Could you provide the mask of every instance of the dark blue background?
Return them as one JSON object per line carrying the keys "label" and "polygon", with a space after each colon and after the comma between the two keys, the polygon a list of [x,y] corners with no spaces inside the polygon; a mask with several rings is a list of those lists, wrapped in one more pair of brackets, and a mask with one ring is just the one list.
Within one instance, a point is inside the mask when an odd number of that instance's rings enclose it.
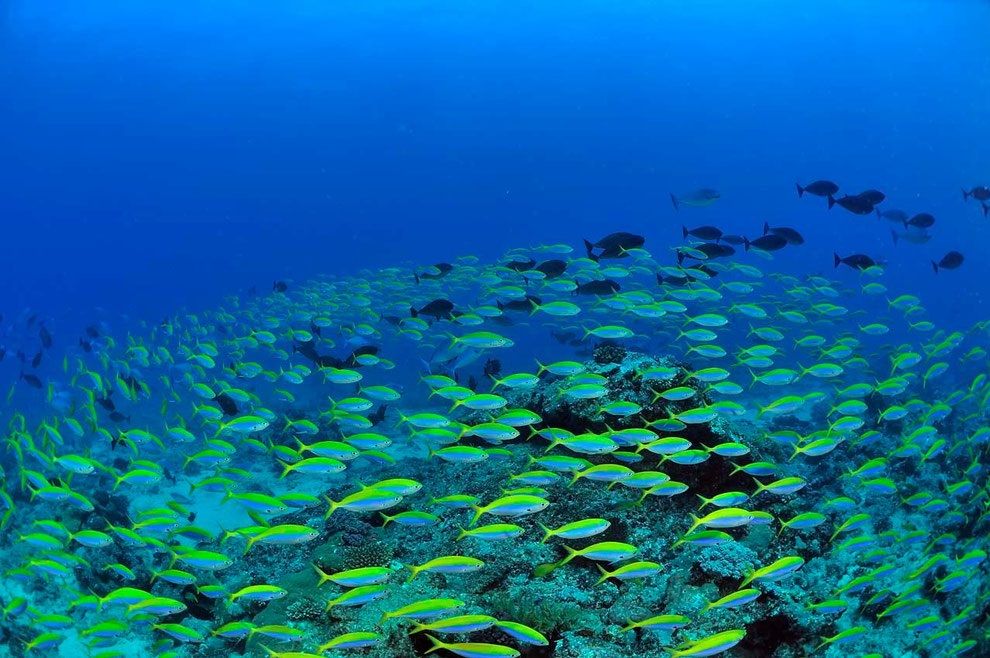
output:
{"label": "dark blue background", "polygon": [[[762,267],[798,273],[831,272],[831,252],[863,251],[891,260],[886,283],[894,292],[918,292],[940,318],[961,321],[984,316],[976,304],[987,287],[989,227],[975,204],[962,204],[959,187],[990,183],[990,6],[984,2],[488,2],[210,2],[195,10],[188,3],[54,0],[12,0],[0,12],[0,193],[2,310],[10,314],[27,305],[52,316],[88,315],[94,307],[154,318],[183,306],[202,308],[250,285],[401,262],[429,262],[470,253],[492,258],[507,247],[544,241],[572,243],[617,229],[641,230],[656,254],[679,240],[680,224],[715,223],[735,232],[755,233],[764,219],[799,227],[809,240],[803,249]],[[851,192],[876,186],[889,194],[888,206],[937,214],[936,237],[927,246],[892,245],[886,222],[825,209],[822,199],[796,199],[793,183],[829,176]],[[724,198],[711,208],[673,212],[667,194],[702,186],[717,187]],[[963,269],[934,276],[927,261],[957,247],[969,257]]]}

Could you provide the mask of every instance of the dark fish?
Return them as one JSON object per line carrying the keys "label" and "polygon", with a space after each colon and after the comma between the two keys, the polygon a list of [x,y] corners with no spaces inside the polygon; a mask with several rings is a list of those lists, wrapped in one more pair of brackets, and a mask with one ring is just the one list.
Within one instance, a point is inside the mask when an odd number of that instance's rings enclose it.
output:
{"label": "dark fish", "polygon": [[766,235],[761,236],[753,240],[745,240],[745,250],[748,251],[751,247],[766,251],[775,251],[781,249],[787,245],[788,241],[785,237],[771,233]]}
{"label": "dark fish", "polygon": [[27,319],[26,323],[28,327],[32,327],[37,319],[37,314],[31,314]]}
{"label": "dark fish", "polygon": [[977,186],[968,191],[962,189],[963,200],[967,201],[970,196],[979,201],[986,201],[990,200],[990,187],[986,186]]}
{"label": "dark fish", "polygon": [[387,405],[382,404],[377,410],[369,414],[367,417],[373,426],[377,425],[384,421],[387,410]]}
{"label": "dark fish", "polygon": [[88,341],[83,338],[79,338],[79,345],[84,351],[88,353],[92,351],[92,343]]}
{"label": "dark fish", "polygon": [[578,346],[583,343],[581,334],[576,332],[566,331],[559,332],[555,331],[551,331],[551,336],[560,343],[574,346]]}
{"label": "dark fish", "polygon": [[937,275],[939,269],[945,269],[952,270],[958,268],[964,262],[964,255],[957,251],[949,251],[939,262],[931,261],[932,268]]}
{"label": "dark fish", "polygon": [[530,259],[525,261],[511,261],[505,264],[506,267],[517,272],[521,272],[531,270],[536,263],[536,260]]}
{"label": "dark fish", "polygon": [[[584,241],[588,257],[593,260],[623,258],[628,250],[645,245],[645,237],[626,232],[616,232],[606,236],[593,243],[587,240]],[[596,256],[592,250],[596,248],[603,250]]]}
{"label": "dark fish", "polygon": [[691,280],[688,276],[679,276],[669,275],[665,277],[658,272],[656,274],[656,278],[658,285],[670,284],[680,286],[688,284]]}
{"label": "dark fish", "polygon": [[907,221],[908,215],[906,212],[898,209],[893,209],[882,211],[876,208],[876,213],[880,218],[901,224]]}
{"label": "dark fish", "polygon": [[689,206],[702,207],[710,205],[719,199],[720,195],[716,190],[708,188],[702,188],[680,196],[670,193],[670,197],[675,211],[678,210],[681,204]]}
{"label": "dark fish", "polygon": [[420,283],[421,279],[432,280],[441,279],[452,271],[454,266],[452,264],[441,262],[442,263],[437,263],[432,267],[436,268],[437,272],[430,272],[414,273],[414,277],[416,284]]}
{"label": "dark fish", "polygon": [[885,200],[886,196],[883,192],[873,189],[869,189],[857,195],[863,201],[873,206],[880,204]]}
{"label": "dark fish", "polygon": [[41,364],[43,357],[43,351],[40,351],[32,358],[31,363],[32,368],[37,368]]}
{"label": "dark fish", "polygon": [[105,397],[99,398],[95,398],[98,403],[107,411],[111,411],[115,410],[115,405],[111,398],[113,390],[110,390]]}
{"label": "dark fish", "polygon": [[897,245],[898,241],[902,239],[913,244],[923,244],[927,242],[931,239],[931,235],[927,234],[924,230],[909,230],[903,233],[897,233],[895,230],[891,229],[891,235],[895,246]]}
{"label": "dark fish", "polygon": [[837,268],[840,264],[844,264],[854,269],[863,270],[867,269],[876,265],[876,262],[869,256],[862,254],[854,254],[844,258],[840,257],[837,253],[834,253],[834,267]]}
{"label": "dark fish", "polygon": [[322,336],[322,328],[315,324],[316,323],[311,322],[310,329],[311,333],[317,336]]}
{"label": "dark fish", "polygon": [[39,337],[41,341],[43,349],[48,349],[52,347],[53,341],[52,335],[50,333],[42,323],[39,330]]}
{"label": "dark fish", "polygon": [[24,381],[30,386],[34,388],[39,389],[43,387],[42,381],[36,376],[32,374],[22,372],[20,375],[20,379]]}
{"label": "dark fish", "polygon": [[339,369],[345,367],[345,362],[330,355],[321,355],[317,352],[313,341],[309,341],[304,343],[298,342],[293,342],[293,352],[301,355],[310,360],[316,365],[320,367],[330,367]]}
{"label": "dark fish", "polygon": [[352,367],[360,367],[361,364],[357,361],[357,358],[364,355],[377,355],[381,349],[378,346],[369,344],[355,348],[348,357],[345,363]]}
{"label": "dark fish", "polygon": [[[700,272],[710,278],[718,276],[718,271],[709,267],[703,263],[693,266],[684,268],[685,273],[690,273],[695,271]],[[697,278],[703,278],[702,276]]]}
{"label": "dark fish", "polygon": [[237,415],[239,411],[235,400],[226,393],[221,393],[212,398],[219,406],[225,415],[232,416]]}
{"label": "dark fish", "polygon": [[771,227],[765,221],[763,230],[765,235],[771,234],[779,236],[785,239],[788,244],[796,245],[800,245],[804,243],[804,238],[798,231],[792,228],[779,226],[777,227]]}
{"label": "dark fish", "polygon": [[745,241],[745,237],[743,236],[732,234],[722,234],[720,241],[726,243],[733,245],[744,245]]}
{"label": "dark fish", "polygon": [[132,393],[135,397],[140,389],[140,383],[137,378],[132,375],[127,374],[120,379],[125,383]]}
{"label": "dark fish", "polygon": [[446,299],[436,299],[428,303],[419,309],[415,309],[414,307],[410,307],[410,313],[413,318],[423,315],[437,319],[453,319],[453,312],[454,306],[452,302]]}
{"label": "dark fish", "polygon": [[705,254],[709,259],[713,259],[723,257],[727,257],[735,254],[736,250],[731,246],[726,244],[710,243],[703,243],[692,247]]}
{"label": "dark fish", "polygon": [[875,211],[874,205],[865,200],[858,195],[853,196],[847,195],[837,199],[830,195],[828,198],[828,208],[831,209],[834,205],[838,205],[843,208],[855,214],[862,215],[867,215]]}
{"label": "dark fish", "polygon": [[805,186],[796,183],[798,195],[801,198],[805,192],[816,196],[825,197],[831,196],[837,193],[839,189],[838,185],[828,180],[817,180]]}
{"label": "dark fish", "polygon": [[620,290],[620,284],[614,280],[607,279],[603,280],[597,280],[591,281],[578,285],[575,290],[575,294],[594,295],[601,296],[614,294]]}
{"label": "dark fish", "polygon": [[934,225],[935,221],[934,216],[929,213],[919,213],[904,222],[905,229],[910,226],[921,229],[927,229]]}
{"label": "dark fish", "polygon": [[685,226],[682,226],[682,234],[683,238],[687,238],[689,235],[707,241],[717,241],[722,237],[723,233],[719,228],[707,225],[689,229]]}
{"label": "dark fish", "polygon": [[529,312],[534,309],[534,304],[538,306],[542,304],[542,300],[538,297],[530,295],[526,295],[525,299],[517,300],[511,300],[504,303],[498,300],[496,303],[499,309],[506,311]]}
{"label": "dark fish", "polygon": [[126,421],[130,421],[130,416],[127,416],[118,411],[114,411],[109,414],[110,420],[116,423]]}
{"label": "dark fish", "polygon": [[273,281],[273,291],[282,293],[286,292],[288,288],[288,284],[284,281],[280,280]]}
{"label": "dark fish", "polygon": [[91,338],[97,338],[101,335],[98,329],[95,325],[91,325],[86,327],[85,331],[87,335]]}
{"label": "dark fish", "polygon": [[568,264],[562,260],[554,259],[545,261],[536,266],[534,269],[543,273],[547,279],[552,279],[558,277],[563,274]]}

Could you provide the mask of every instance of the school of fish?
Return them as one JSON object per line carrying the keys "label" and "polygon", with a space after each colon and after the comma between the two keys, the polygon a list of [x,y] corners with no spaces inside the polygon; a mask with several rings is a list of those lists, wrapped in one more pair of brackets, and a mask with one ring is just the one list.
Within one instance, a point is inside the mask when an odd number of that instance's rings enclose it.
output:
{"label": "school of fish", "polygon": [[[679,228],[676,242],[650,252],[645,237],[620,231],[583,242],[514,249],[494,264],[468,256],[438,265],[397,267],[302,283],[277,282],[269,295],[230,298],[214,311],[176,315],[120,334],[96,326],[44,376],[25,372],[7,395],[0,501],[3,655],[172,656],[520,656],[932,656],[987,655],[990,599],[987,557],[990,504],[986,460],[990,437],[989,322],[950,332],[937,326],[917,296],[885,286],[882,267],[867,257],[834,257],[854,269],[836,278],[775,272],[773,252],[803,243],[796,229],[766,226],[757,237],[727,236],[711,225]],[[355,529],[395,549],[394,560],[347,569],[331,569],[315,554]],[[316,620],[263,617],[265,608],[294,595],[288,572],[308,578],[321,606]],[[554,592],[593,614],[596,624],[570,626],[528,610],[527,591]],[[798,189],[860,213],[876,210],[863,196],[841,197],[820,181]],[[717,200],[717,192],[670,196],[681,213]],[[512,592],[518,614],[495,613],[484,605],[493,592]],[[53,360],[52,334],[42,325],[44,348]]]}

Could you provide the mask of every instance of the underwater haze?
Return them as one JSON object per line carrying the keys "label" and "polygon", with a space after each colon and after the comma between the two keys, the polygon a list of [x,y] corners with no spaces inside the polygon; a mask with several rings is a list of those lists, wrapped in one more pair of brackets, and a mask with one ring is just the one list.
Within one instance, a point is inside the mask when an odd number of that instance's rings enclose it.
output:
{"label": "underwater haze", "polygon": [[[2,274],[13,286],[11,306],[29,306],[42,312],[99,307],[149,317],[179,306],[199,307],[254,285],[396,263],[449,259],[466,252],[491,257],[522,241],[574,241],[612,227],[632,229],[669,244],[684,222],[669,205],[668,192],[713,186],[724,200],[696,217],[740,233],[756,231],[763,221],[800,224],[810,238],[800,260],[810,270],[829,270],[832,251],[866,251],[889,260],[891,271],[913,289],[937,293],[990,275],[988,261],[975,252],[954,283],[931,278],[928,260],[987,235],[978,205],[962,205],[958,188],[985,184],[990,96],[986,34],[990,8],[985,2],[626,2],[519,3],[365,2],[211,3],[194,8],[163,2],[7,2],[0,22],[0,111],[5,251]],[[880,188],[899,209],[934,212],[940,223],[930,244],[894,246],[886,226],[799,203],[793,183],[827,177],[852,190]],[[940,315],[964,312],[955,304],[938,306]],[[972,289],[966,307],[980,301]]]}
{"label": "underwater haze", "polygon": [[990,292],[990,3],[971,1],[691,2],[94,2],[0,0],[0,436],[0,658],[661,658],[941,658],[990,656],[990,317],[984,299]]}

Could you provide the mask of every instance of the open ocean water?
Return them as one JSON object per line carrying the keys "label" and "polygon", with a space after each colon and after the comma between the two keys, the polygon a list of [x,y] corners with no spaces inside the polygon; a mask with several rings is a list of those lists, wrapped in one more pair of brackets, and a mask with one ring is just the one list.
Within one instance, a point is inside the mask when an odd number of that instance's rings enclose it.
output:
{"label": "open ocean water", "polygon": [[990,656],[990,368],[990,247],[990,3],[980,1],[686,2],[91,2],[0,0],[0,656],[82,657],[653,658],[659,656],[928,658]]}

